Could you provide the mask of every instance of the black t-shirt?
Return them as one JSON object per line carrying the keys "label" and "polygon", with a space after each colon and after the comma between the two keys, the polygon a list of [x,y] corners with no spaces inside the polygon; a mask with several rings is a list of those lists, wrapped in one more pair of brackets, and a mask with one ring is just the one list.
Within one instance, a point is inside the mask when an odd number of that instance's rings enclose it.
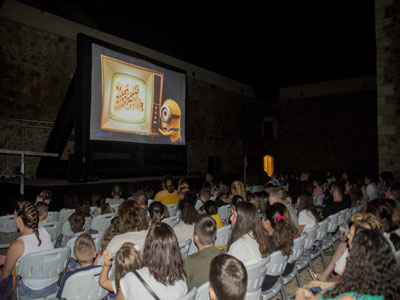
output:
{"label": "black t-shirt", "polygon": [[348,208],[351,206],[351,202],[349,198],[348,197],[344,197],[342,201],[338,202],[330,202],[323,210],[323,215],[324,219],[325,219],[331,215],[332,215],[340,211]]}

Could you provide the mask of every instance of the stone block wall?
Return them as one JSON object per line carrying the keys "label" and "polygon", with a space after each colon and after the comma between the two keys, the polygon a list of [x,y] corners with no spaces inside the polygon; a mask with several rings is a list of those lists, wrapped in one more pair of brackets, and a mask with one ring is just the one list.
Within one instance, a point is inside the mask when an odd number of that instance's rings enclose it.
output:
{"label": "stone block wall", "polygon": [[376,53],[377,75],[377,112],[379,167],[379,172],[387,170],[391,170],[396,176],[400,176],[400,76],[400,2],[393,0],[375,0]]}

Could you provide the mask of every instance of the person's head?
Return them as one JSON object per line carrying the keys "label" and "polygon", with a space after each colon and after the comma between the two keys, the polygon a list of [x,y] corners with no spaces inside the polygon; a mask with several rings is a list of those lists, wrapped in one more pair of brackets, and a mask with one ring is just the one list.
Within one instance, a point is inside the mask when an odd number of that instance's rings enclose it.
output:
{"label": "person's head", "polygon": [[119,230],[120,220],[118,216],[113,218],[110,225],[106,230],[104,233],[102,241],[102,249],[105,250],[112,239],[115,236],[120,233]]}
{"label": "person's head", "polygon": [[111,193],[113,198],[117,200],[120,199],[120,198],[122,194],[121,187],[117,184],[113,186],[112,191]]}
{"label": "person's head", "polygon": [[118,251],[115,258],[115,280],[117,291],[118,292],[120,288],[120,279],[126,274],[142,267],[142,256],[139,251],[135,248],[133,244],[129,242],[125,242]]}
{"label": "person's head", "polygon": [[364,184],[367,185],[371,184],[372,183],[372,179],[371,176],[368,175],[364,177]]}
{"label": "person's head", "polygon": [[366,207],[365,206],[365,213],[370,213],[377,217],[383,226],[385,232],[389,232],[393,230],[394,228],[392,216],[393,212],[393,207],[389,201],[391,201],[387,199],[374,199],[376,200],[369,201]]}
{"label": "person's head", "polygon": [[85,217],[90,217],[91,215],[90,204],[88,200],[84,199],[80,199],[77,203],[75,210],[75,212],[82,214]]}
{"label": "person's head", "polygon": [[213,201],[211,200],[209,200],[205,202],[203,208],[203,213],[205,213],[210,216],[218,213],[218,208],[217,204]]}
{"label": "person's head", "polygon": [[208,173],[205,178],[205,181],[211,184],[213,183],[214,179],[213,174],[209,173]]}
{"label": "person's head", "polygon": [[142,191],[136,191],[132,196],[133,200],[137,202],[141,207],[142,209],[148,207],[148,199],[146,193]]}
{"label": "person's head", "polygon": [[323,298],[337,298],[336,296],[350,291],[362,295],[383,296],[384,299],[397,299],[400,291],[399,275],[399,266],[393,254],[389,244],[381,232],[375,229],[371,230],[367,229],[359,229],[356,234],[351,245],[348,258],[345,269],[340,281],[335,288],[324,294]]}
{"label": "person's head", "polygon": [[74,252],[72,255],[75,260],[78,261],[81,266],[84,265],[92,265],[93,261],[96,256],[96,250],[94,241],[92,237],[89,233],[85,232],[87,233],[82,233],[76,240],[74,246]]}
{"label": "person's head", "polygon": [[183,199],[184,194],[189,191],[189,185],[187,181],[185,179],[181,178],[180,180],[179,178],[178,185],[178,191],[177,189],[179,196],[180,194],[181,199]]}
{"label": "person's head", "polygon": [[229,194],[229,186],[225,184],[222,182],[220,182],[218,191],[218,195],[219,197],[226,196]]}
{"label": "person's head", "polygon": [[247,282],[247,272],[243,263],[233,256],[226,254],[222,254],[215,257],[211,262],[209,278],[210,285],[209,292],[211,300],[222,300],[226,299],[235,300],[243,300],[246,294]]}
{"label": "person's head", "polygon": [[338,185],[333,185],[332,187],[332,191],[333,201],[336,202],[341,202],[343,199],[343,190],[342,186]]}
{"label": "person's head", "polygon": [[257,192],[252,195],[253,196],[250,201],[257,209],[259,213],[263,213],[265,209],[265,205],[264,194],[261,192]]}
{"label": "person's head", "polygon": [[35,207],[38,212],[39,218],[39,222],[40,222],[47,218],[48,214],[48,205],[44,202],[38,202],[35,206]]}
{"label": "person's head", "polygon": [[185,280],[185,275],[183,267],[183,262],[177,238],[172,228],[166,223],[159,222],[152,224],[146,237],[143,253],[143,265],[147,267],[151,275],[159,282],[165,285],[174,285],[177,280]]}
{"label": "person's head", "polygon": [[151,223],[153,223],[160,222],[164,217],[164,206],[161,202],[155,201],[151,203],[149,207],[149,213],[151,221]]}
{"label": "person's head", "polygon": [[316,187],[321,187],[323,185],[323,181],[321,177],[316,177],[313,182],[313,186]]}
{"label": "person's head", "polygon": [[197,196],[195,192],[193,191],[189,191],[185,192],[183,199],[179,201],[185,200],[186,201],[190,201],[195,207],[195,205],[197,201]]}
{"label": "person's head", "polygon": [[163,178],[162,183],[163,189],[167,190],[169,193],[173,193],[175,190],[174,181],[172,176],[171,176],[168,175]]}
{"label": "person's head", "polygon": [[269,197],[269,204],[271,205],[277,202],[283,203],[286,197],[284,187],[275,187],[270,190]]}
{"label": "person's head", "polygon": [[199,217],[199,213],[198,212],[195,208],[192,202],[187,200],[183,200],[179,202],[178,207],[178,211],[180,218],[184,223],[189,225],[193,224],[197,221]]}
{"label": "person's head", "polygon": [[203,203],[207,202],[210,198],[210,190],[208,189],[201,189],[199,194],[199,198]]}
{"label": "person's head", "polygon": [[41,244],[41,240],[39,234],[38,226],[39,220],[39,215],[36,209],[33,204],[27,201],[19,201],[16,206],[14,214],[14,221],[20,233],[23,234],[26,229],[31,229],[36,236],[39,242],[39,247]]}
{"label": "person's head", "polygon": [[290,216],[287,209],[285,205],[281,203],[275,203],[267,208],[262,221],[264,229],[269,232],[273,232],[273,236],[276,248],[281,251],[282,255],[289,256],[293,245],[293,241],[298,235],[298,231],[290,219]]}
{"label": "person's head", "polygon": [[246,195],[243,183],[240,181],[233,181],[231,185],[231,194],[235,195],[239,195],[244,199]]}
{"label": "person's head", "polygon": [[102,198],[99,192],[97,191],[92,191],[91,194],[91,206],[95,206],[98,200],[100,200]]}
{"label": "person's head", "polygon": [[384,232],[384,229],[378,217],[370,213],[357,213],[351,217],[350,228],[350,230],[347,236],[348,238],[348,244],[351,245],[353,240],[356,233],[359,229],[368,229],[370,230],[375,229],[381,231],[379,232]]}
{"label": "person's head", "polygon": [[259,247],[262,257],[265,257],[270,251],[267,239],[262,226],[259,216],[258,212],[254,205],[248,202],[241,202],[237,204],[236,209],[232,211],[231,219],[232,229],[232,234],[229,246],[233,244],[237,240],[245,235],[250,233],[256,240],[259,245]]}
{"label": "person's head", "polygon": [[85,218],[82,214],[75,212],[69,216],[68,220],[70,224],[71,231],[75,233],[83,232],[85,229]]}
{"label": "person's head", "polygon": [[385,198],[393,200],[397,202],[398,203],[400,203],[400,186],[399,182],[388,187],[387,190],[385,194]]}
{"label": "person's head", "polygon": [[110,205],[103,199],[101,199],[96,202],[96,211],[98,215],[108,214],[112,212]]}
{"label": "person's head", "polygon": [[130,198],[134,196],[134,194],[140,190],[139,184],[135,181],[133,181],[128,184],[128,198]]}
{"label": "person's head", "polygon": [[269,182],[263,186],[263,190],[268,196],[272,188],[274,188],[274,185],[271,183]]}
{"label": "person's head", "polygon": [[320,219],[317,211],[313,203],[313,200],[312,195],[310,192],[306,191],[302,192],[301,192],[297,200],[297,210],[299,213],[303,210],[305,210],[311,213],[314,217],[316,221],[320,221],[318,220]]}
{"label": "person's head", "polygon": [[141,207],[136,201],[132,200],[127,200],[119,205],[118,212],[120,224],[119,229],[120,233],[140,231],[148,229],[148,225],[146,217],[143,213],[143,209]]}
{"label": "person's head", "polygon": [[202,215],[199,219],[195,224],[194,229],[194,242],[198,245],[207,246],[211,246],[213,245],[216,238],[217,229],[216,227],[216,223],[214,219],[207,215]]}
{"label": "person's head", "polygon": [[146,193],[147,199],[153,199],[154,193],[154,191],[152,187],[148,185],[142,190]]}
{"label": "person's head", "polygon": [[36,201],[36,203],[41,202],[45,202],[49,207],[52,197],[52,193],[48,190],[44,190],[37,196]]}

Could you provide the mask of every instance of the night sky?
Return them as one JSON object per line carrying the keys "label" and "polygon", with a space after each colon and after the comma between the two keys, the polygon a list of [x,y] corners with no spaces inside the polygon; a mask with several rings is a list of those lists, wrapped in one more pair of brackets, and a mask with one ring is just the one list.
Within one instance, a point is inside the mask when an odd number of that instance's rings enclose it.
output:
{"label": "night sky", "polygon": [[169,1],[164,4],[146,1],[142,4],[138,1],[106,0],[27,0],[22,2],[80,23],[123,38],[170,55],[245,83],[254,87],[257,98],[267,100],[278,97],[279,87],[371,74],[376,72],[374,0],[279,1],[247,2],[219,4],[212,2],[189,1],[177,4]]}

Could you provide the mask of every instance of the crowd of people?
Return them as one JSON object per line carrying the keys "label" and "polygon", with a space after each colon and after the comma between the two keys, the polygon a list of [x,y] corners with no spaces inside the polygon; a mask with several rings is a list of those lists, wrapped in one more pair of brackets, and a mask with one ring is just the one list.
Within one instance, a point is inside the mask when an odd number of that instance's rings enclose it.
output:
{"label": "crowd of people", "polygon": [[[319,273],[312,269],[308,270],[314,280],[296,291],[295,299],[400,299],[400,268],[395,256],[400,247],[400,182],[389,172],[383,172],[376,183],[371,176],[358,177],[348,170],[338,175],[331,172],[292,174],[282,176],[275,174],[263,185],[259,182],[245,186],[240,180],[229,183],[215,181],[212,175],[208,174],[200,189],[191,188],[187,180],[181,178],[176,185],[173,176],[163,177],[161,190],[156,193],[148,186],[141,189],[136,182],[130,185],[126,196],[119,185],[113,186],[110,197],[104,198],[97,192],[92,192],[90,200],[81,199],[78,195],[67,194],[63,202],[64,209],[76,209],[64,222],[69,221],[72,234],[59,236],[54,242],[43,225],[47,223],[48,207],[52,200],[51,191],[42,191],[35,201],[19,201],[14,211],[14,220],[20,235],[10,246],[6,255],[0,255],[1,274],[0,299],[11,299],[13,291],[13,271],[20,260],[29,254],[66,246],[71,239],[76,239],[67,272],[59,286],[57,277],[41,280],[21,278],[18,288],[20,299],[27,299],[44,297],[57,291],[57,297],[61,298],[66,281],[74,274],[95,268],[101,268],[99,284],[118,299],[179,299],[191,290],[209,282],[210,286],[209,294],[211,299],[244,299],[247,282],[246,268],[276,251],[287,257],[291,254],[294,240],[323,220],[345,209],[358,205],[363,199],[368,201],[362,212],[353,215],[349,226],[341,228],[343,234],[327,267]],[[116,214],[102,236],[101,251],[97,251],[90,231],[85,228],[88,219],[105,214]],[[218,229],[228,225],[232,227],[232,235],[225,248],[215,244]],[[175,205],[179,222],[173,227],[162,221],[170,217],[170,206]],[[280,276],[267,276],[263,280],[262,291],[267,291],[276,283]],[[179,244],[192,239],[191,254],[183,259]],[[229,204],[230,219],[220,218],[219,209]],[[291,273],[295,267],[295,261],[288,261],[283,276]],[[109,269],[114,266],[115,276],[109,279]],[[322,290],[314,295],[312,287],[318,287]],[[322,247],[317,242],[314,247]]]}

